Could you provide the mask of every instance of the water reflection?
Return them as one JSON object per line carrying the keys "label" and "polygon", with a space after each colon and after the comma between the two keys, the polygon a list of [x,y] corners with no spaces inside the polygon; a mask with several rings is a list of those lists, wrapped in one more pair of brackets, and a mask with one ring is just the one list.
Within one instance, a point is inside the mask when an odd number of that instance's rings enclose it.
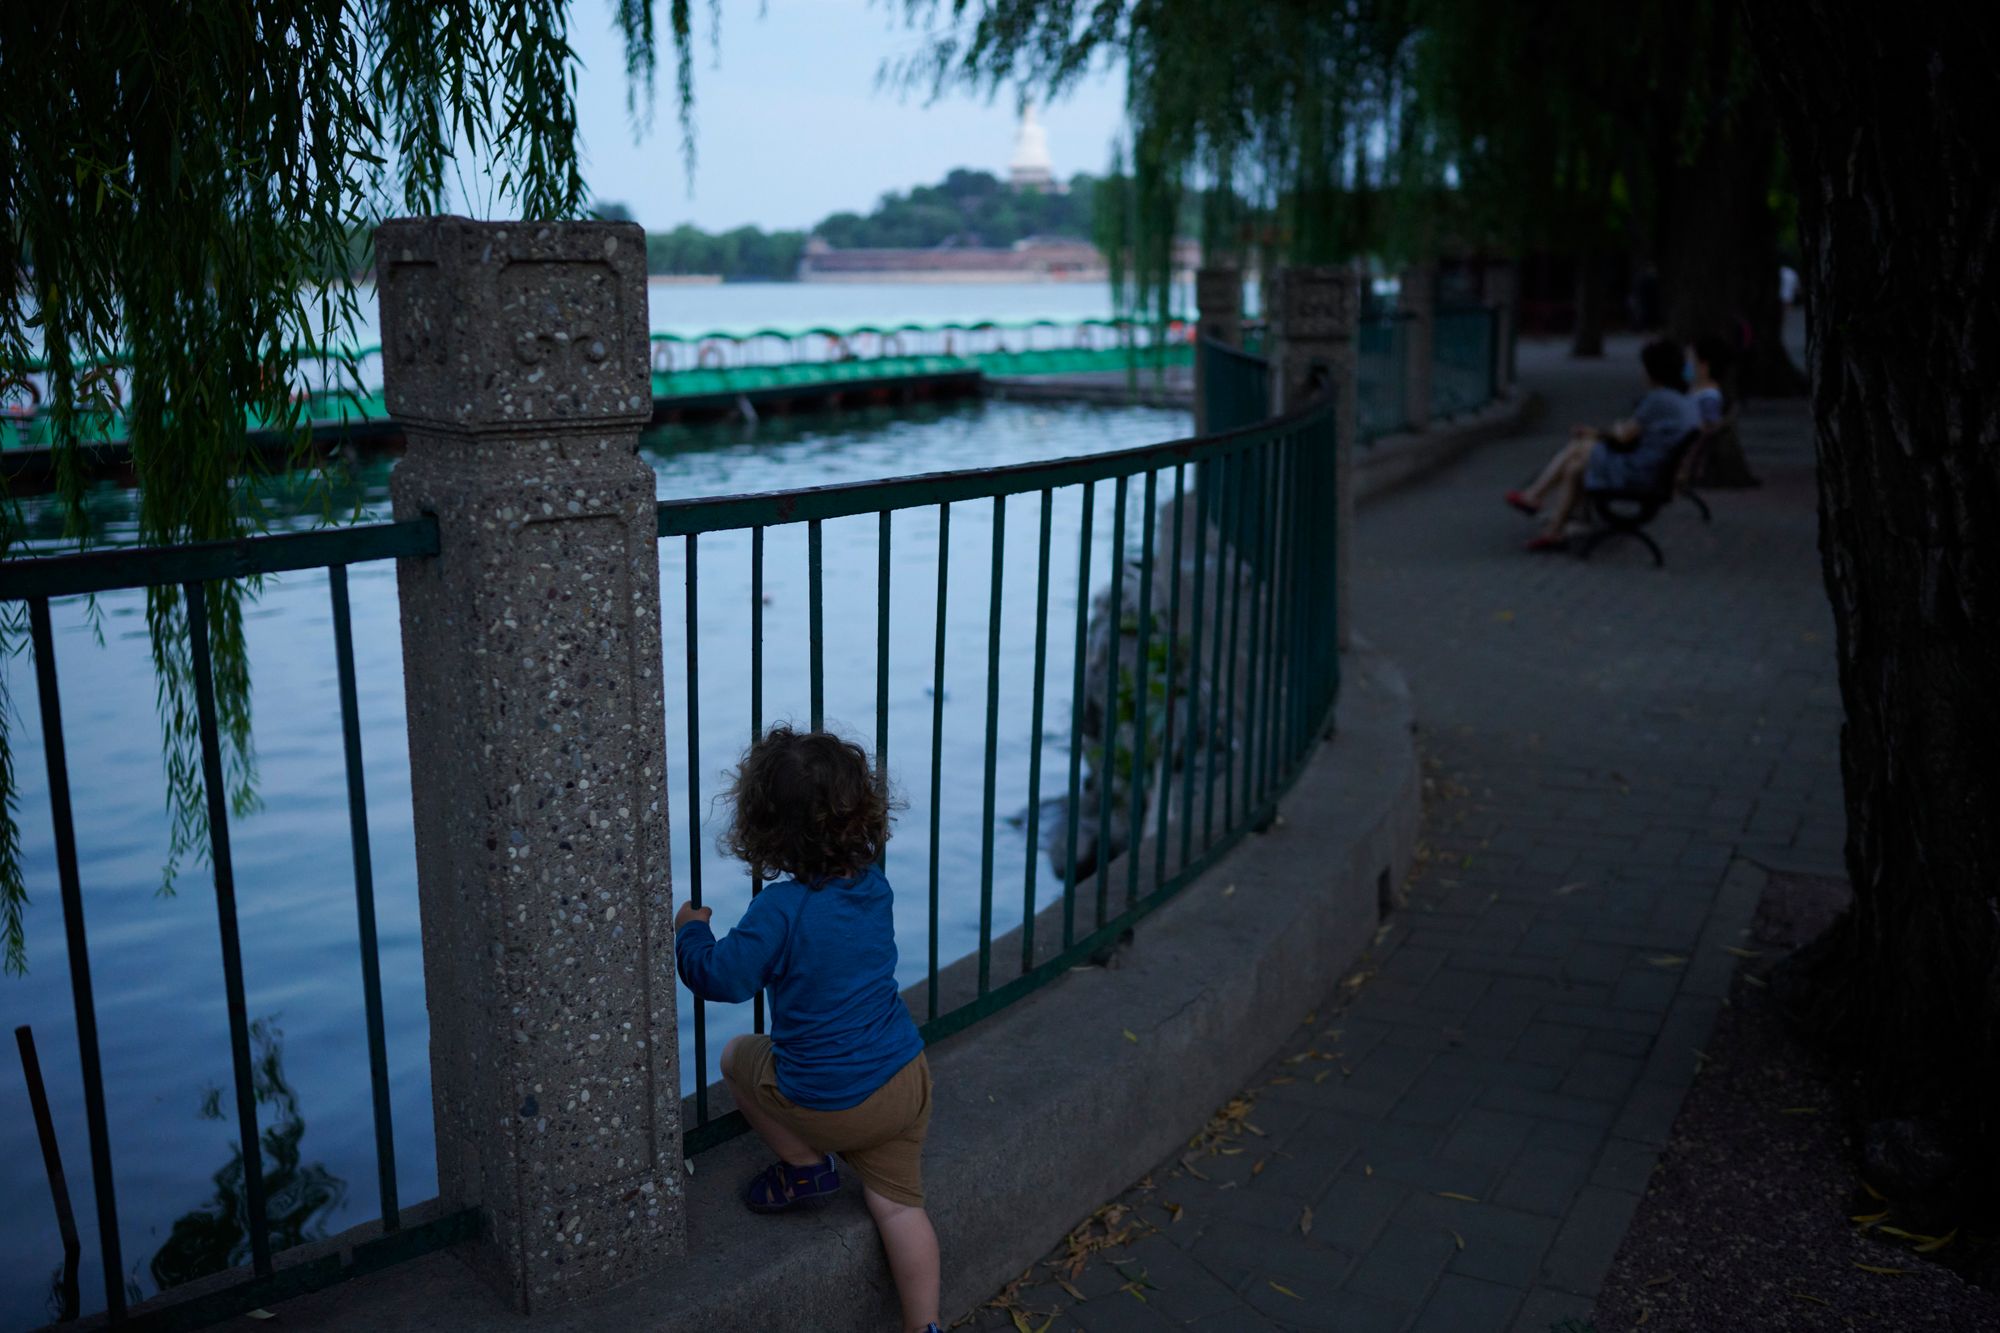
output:
{"label": "water reflection", "polygon": [[[327,1236],[327,1219],[342,1205],[347,1185],[320,1163],[304,1164],[300,1145],[306,1127],[295,1092],[285,1077],[282,1062],[282,1033],[270,1017],[251,1024],[253,1088],[261,1126],[261,1147],[271,1250],[276,1252]],[[156,1285],[163,1290],[251,1260],[241,1147],[233,1144],[229,1161],[212,1176],[214,1196],[174,1221],[169,1237],[151,1260],[150,1270]],[[203,1095],[198,1114],[205,1119],[234,1125],[233,1097],[213,1086]]]}

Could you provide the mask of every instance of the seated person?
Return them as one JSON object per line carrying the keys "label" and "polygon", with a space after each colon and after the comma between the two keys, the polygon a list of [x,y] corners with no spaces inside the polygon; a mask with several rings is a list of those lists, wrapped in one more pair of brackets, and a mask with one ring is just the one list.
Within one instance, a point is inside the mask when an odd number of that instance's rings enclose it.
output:
{"label": "seated person", "polygon": [[1657,485],[1659,470],[1682,439],[1698,428],[1697,408],[1685,392],[1683,353],[1678,343],[1663,339],[1648,343],[1640,353],[1649,388],[1639,399],[1631,416],[1605,429],[1581,424],[1573,428],[1570,442],[1559,450],[1526,491],[1508,491],[1504,497],[1510,505],[1533,517],[1554,491],[1558,500],[1543,530],[1526,544],[1529,551],[1558,550],[1566,544],[1564,529],[1585,490],[1645,490]]}
{"label": "seated person", "polygon": [[1691,348],[1692,385],[1688,396],[1697,408],[1700,428],[1704,435],[1712,435],[1723,427],[1727,413],[1726,397],[1720,383],[1720,377],[1726,374],[1733,360],[1734,352],[1726,340],[1715,334],[1704,334],[1696,338]]}
{"label": "seated person", "polygon": [[1731,414],[1720,380],[1728,371],[1735,354],[1732,345],[1718,334],[1702,334],[1692,343],[1690,359],[1692,387],[1687,395],[1696,407],[1701,440],[1684,458],[1677,484],[1683,492],[1696,482],[1711,442],[1731,426]]}

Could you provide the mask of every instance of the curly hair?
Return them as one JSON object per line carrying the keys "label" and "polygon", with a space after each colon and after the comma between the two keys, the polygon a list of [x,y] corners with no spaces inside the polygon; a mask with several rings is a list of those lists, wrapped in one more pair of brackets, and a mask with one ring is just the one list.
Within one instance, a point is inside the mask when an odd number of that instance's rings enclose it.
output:
{"label": "curly hair", "polygon": [[872,773],[867,755],[858,745],[826,731],[802,731],[779,724],[750,746],[736,769],[727,795],[733,807],[732,822],[721,838],[722,850],[743,860],[761,880],[789,876],[811,887],[859,875],[880,860],[889,837],[890,800],[884,784]]}

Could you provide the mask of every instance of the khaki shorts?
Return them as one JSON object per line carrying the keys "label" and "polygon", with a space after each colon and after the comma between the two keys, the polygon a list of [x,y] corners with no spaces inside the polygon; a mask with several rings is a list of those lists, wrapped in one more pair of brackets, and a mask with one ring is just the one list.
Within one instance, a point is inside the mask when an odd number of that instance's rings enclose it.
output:
{"label": "khaki shorts", "polygon": [[731,1084],[753,1096],[758,1108],[822,1153],[838,1153],[869,1189],[892,1202],[920,1208],[924,1202],[920,1153],[932,1110],[932,1083],[926,1058],[921,1052],[862,1102],[846,1109],[822,1110],[799,1106],[781,1093],[776,1084],[774,1051],[769,1036],[753,1035],[740,1038],[725,1058],[722,1071]]}

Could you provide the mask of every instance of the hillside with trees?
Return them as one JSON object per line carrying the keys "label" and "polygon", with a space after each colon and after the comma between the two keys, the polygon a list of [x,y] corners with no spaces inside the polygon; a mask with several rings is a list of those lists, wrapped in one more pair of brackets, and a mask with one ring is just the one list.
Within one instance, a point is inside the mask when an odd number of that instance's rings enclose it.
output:
{"label": "hillside with trees", "polygon": [[[749,225],[714,234],[685,223],[669,231],[648,233],[648,270],[658,274],[718,274],[729,280],[787,280],[795,276],[807,239],[815,235],[837,249],[961,246],[1006,247],[1032,235],[1084,239],[1090,238],[1097,179],[1082,172],[1071,178],[1067,192],[1017,191],[989,172],[959,168],[937,184],[884,194],[868,214],[842,211],[826,217],[808,231],[786,230],[765,231]],[[600,216],[629,220],[629,211],[621,204],[605,203],[595,210]]]}

